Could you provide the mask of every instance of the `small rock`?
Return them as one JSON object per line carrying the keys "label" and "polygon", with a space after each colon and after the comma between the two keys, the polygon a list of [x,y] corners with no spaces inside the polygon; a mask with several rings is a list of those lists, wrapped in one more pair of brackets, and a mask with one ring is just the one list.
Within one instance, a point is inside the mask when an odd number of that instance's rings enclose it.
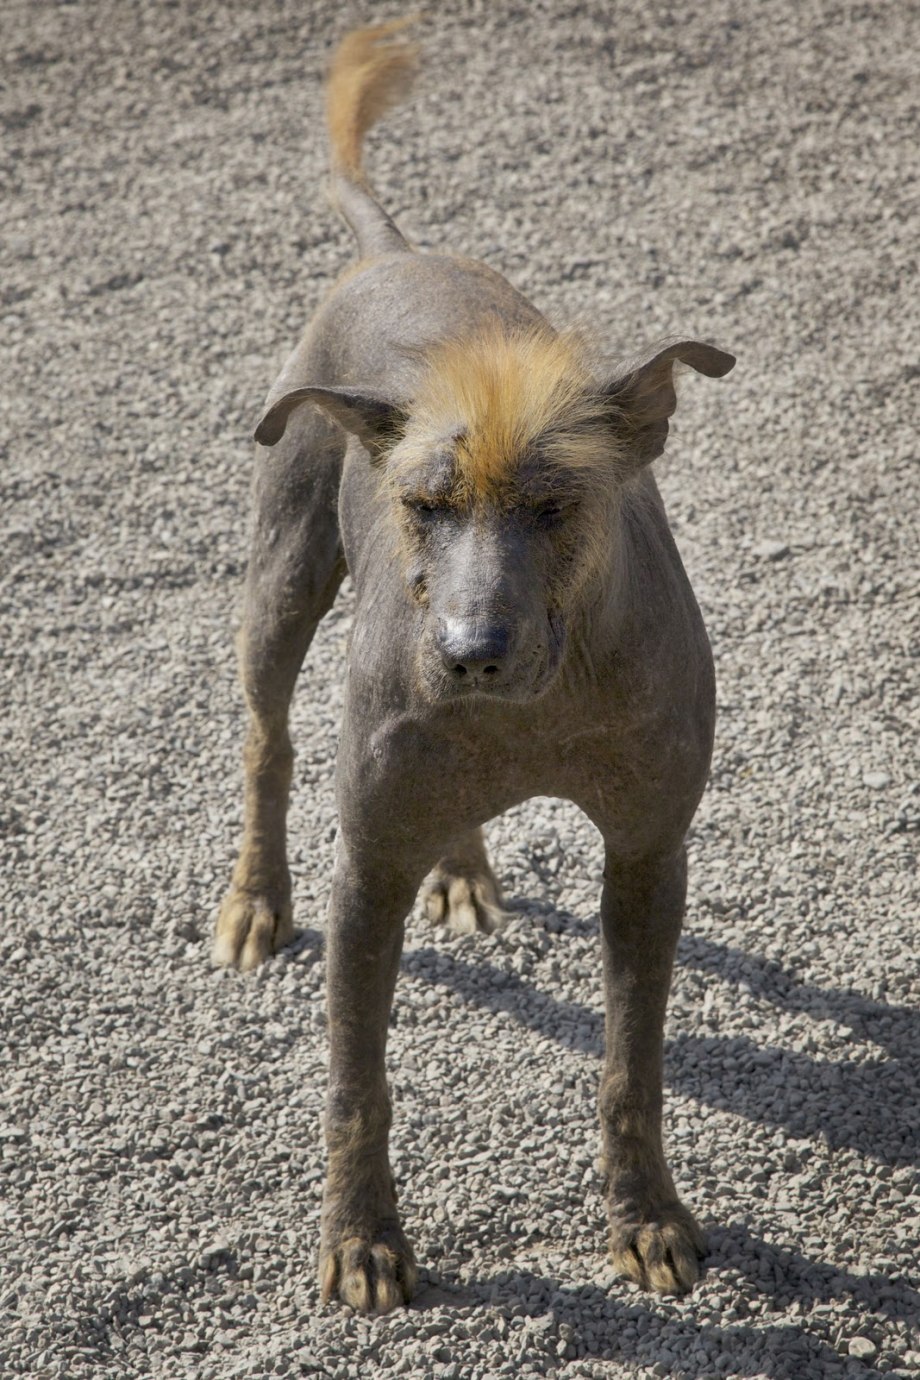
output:
{"label": "small rock", "polygon": [[877,1351],[877,1347],[869,1338],[860,1335],[850,1339],[848,1346],[848,1354],[853,1357],[860,1359],[868,1359],[876,1355]]}
{"label": "small rock", "polygon": [[752,547],[752,553],[759,558],[772,561],[780,560],[789,554],[790,549],[788,544],[779,541],[766,539]]}
{"label": "small rock", "polygon": [[210,1268],[230,1251],[230,1244],[225,1238],[219,1238],[206,1245],[200,1252],[197,1259],[198,1267],[205,1270]]}
{"label": "small rock", "polygon": [[882,789],[890,783],[890,775],[884,771],[865,772],[862,777],[863,784],[870,789]]}

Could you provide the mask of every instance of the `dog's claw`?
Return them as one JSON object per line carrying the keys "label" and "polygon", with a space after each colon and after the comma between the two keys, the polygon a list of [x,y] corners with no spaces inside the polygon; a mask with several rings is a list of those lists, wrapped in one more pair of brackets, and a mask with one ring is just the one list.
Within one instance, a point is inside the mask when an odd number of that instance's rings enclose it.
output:
{"label": "dog's claw", "polygon": [[218,916],[212,958],[215,965],[234,966],[244,972],[253,970],[294,938],[291,904],[285,901],[276,902],[265,897],[232,889],[225,898]]}
{"label": "dog's claw", "polygon": [[422,894],[422,900],[426,915],[432,923],[448,925],[453,934],[492,933],[502,928],[512,917],[512,913],[503,908],[497,883],[491,874],[464,874],[448,872],[443,866],[438,868],[426,884]]}
{"label": "dog's claw", "polygon": [[612,1222],[610,1239],[612,1263],[620,1273],[649,1291],[667,1294],[683,1294],[693,1287],[700,1275],[700,1262],[705,1253],[706,1243],[705,1235],[690,1213],[680,1204],[664,1210],[656,1219],[638,1225]]}
{"label": "dog's claw", "polygon": [[388,1241],[372,1241],[369,1237],[357,1236],[341,1241],[334,1247],[324,1252],[320,1267],[321,1296],[324,1303],[336,1296],[357,1311],[384,1314],[410,1302],[416,1288],[417,1272],[412,1251],[401,1231],[395,1236],[388,1232]]}

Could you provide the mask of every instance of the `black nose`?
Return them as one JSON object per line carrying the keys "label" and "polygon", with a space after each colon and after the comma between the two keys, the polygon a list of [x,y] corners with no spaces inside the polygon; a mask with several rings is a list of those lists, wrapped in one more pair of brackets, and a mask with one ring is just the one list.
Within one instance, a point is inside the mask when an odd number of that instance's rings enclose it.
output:
{"label": "black nose", "polygon": [[459,619],[444,619],[439,622],[437,632],[438,644],[445,667],[458,680],[468,676],[477,681],[494,683],[500,680],[503,667],[508,655],[510,640],[507,629],[498,625]]}

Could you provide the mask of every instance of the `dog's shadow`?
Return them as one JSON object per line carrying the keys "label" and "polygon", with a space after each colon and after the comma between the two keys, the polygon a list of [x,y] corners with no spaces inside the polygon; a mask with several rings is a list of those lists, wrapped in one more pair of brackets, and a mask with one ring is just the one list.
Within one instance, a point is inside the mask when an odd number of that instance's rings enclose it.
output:
{"label": "dog's shadow", "polygon": [[[729,984],[743,982],[747,993],[788,1013],[835,1021],[858,1042],[871,1041],[889,1057],[846,1057],[838,1061],[812,1057],[806,1052],[746,1036],[681,1032],[666,1045],[665,1074],[669,1087],[682,1094],[752,1121],[782,1127],[796,1140],[821,1136],[831,1150],[847,1147],[893,1165],[919,1162],[917,1139],[903,1109],[920,1101],[915,1051],[920,1047],[920,1013],[908,1007],[886,1004],[852,991],[819,987],[800,981],[774,961],[698,935],[682,935],[677,965],[716,976]],[[453,953],[449,945],[422,945],[403,958],[411,958],[413,977],[454,992],[466,1003],[503,1014],[567,1048],[600,1058],[604,1052],[604,1032],[598,984],[598,1009],[557,997],[485,959]],[[541,902],[516,898],[511,902],[520,918],[535,917],[552,930],[581,935],[597,934],[597,920],[582,920]],[[317,961],[323,953],[323,933],[304,928],[283,951],[298,963]]]}
{"label": "dog's shadow", "polygon": [[[920,1013],[906,1007],[887,1005],[851,991],[821,988],[799,981],[773,961],[696,935],[685,935],[680,942],[678,965],[713,974],[730,983],[743,981],[750,994],[790,1013],[835,1020],[860,1041],[871,1040],[890,1057],[846,1057],[836,1062],[749,1036],[681,1033],[666,1044],[665,1079],[673,1090],[749,1120],[782,1127],[795,1139],[822,1136],[831,1150],[846,1147],[893,1165],[918,1162],[918,1144],[903,1110],[920,1099],[914,1052],[920,1047]],[[449,947],[422,946],[412,951],[412,975],[452,991],[469,1004],[502,1014],[572,1050],[599,1057],[604,1053],[604,1027],[600,1010],[541,991],[520,975],[489,962],[452,953]],[[597,931],[597,923],[546,910],[558,928],[581,935]],[[544,907],[514,901],[521,914],[541,914]],[[598,976],[598,1009],[602,999]]]}
{"label": "dog's shadow", "polygon": [[[652,1364],[656,1357],[648,1352],[648,1320],[657,1310],[656,1300],[613,1284],[609,1290],[593,1285],[573,1287],[525,1269],[500,1272],[494,1279],[478,1278],[462,1283],[443,1280],[422,1287],[410,1310],[423,1313],[435,1309],[473,1310],[489,1307],[509,1317],[525,1315],[514,1346],[548,1334],[556,1347],[559,1325],[567,1325],[579,1358],[639,1366]],[[709,1268],[738,1274],[736,1308],[746,1309],[745,1299],[768,1299],[775,1308],[800,1300],[808,1307],[849,1296],[857,1307],[905,1320],[918,1316],[920,1297],[911,1287],[880,1274],[855,1276],[753,1236],[741,1223],[710,1230]],[[758,1318],[756,1327],[742,1321],[725,1327],[698,1320],[693,1311],[691,1294],[687,1311],[680,1317],[667,1307],[667,1336],[660,1341],[671,1357],[671,1380],[710,1380],[714,1354],[731,1355],[735,1375],[797,1380],[804,1374],[835,1374],[845,1359],[821,1331],[825,1325],[820,1318],[763,1326]],[[858,1372],[862,1380],[870,1380],[884,1373],[865,1363]],[[532,1344],[538,1353],[546,1347],[535,1339]],[[700,1348],[706,1353],[706,1360],[694,1359]]]}

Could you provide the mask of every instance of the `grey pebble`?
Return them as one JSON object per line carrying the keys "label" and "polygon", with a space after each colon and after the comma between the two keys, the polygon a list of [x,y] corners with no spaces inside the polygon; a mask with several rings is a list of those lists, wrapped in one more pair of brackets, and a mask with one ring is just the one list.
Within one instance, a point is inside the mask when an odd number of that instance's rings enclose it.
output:
{"label": "grey pebble", "polygon": [[769,539],[758,542],[751,548],[754,555],[769,561],[776,561],[788,555],[790,549],[787,543]]}
{"label": "grey pebble", "polygon": [[848,1354],[859,1359],[867,1360],[873,1358],[877,1353],[878,1349],[874,1343],[868,1338],[864,1336],[855,1336],[850,1339],[848,1343]]}

